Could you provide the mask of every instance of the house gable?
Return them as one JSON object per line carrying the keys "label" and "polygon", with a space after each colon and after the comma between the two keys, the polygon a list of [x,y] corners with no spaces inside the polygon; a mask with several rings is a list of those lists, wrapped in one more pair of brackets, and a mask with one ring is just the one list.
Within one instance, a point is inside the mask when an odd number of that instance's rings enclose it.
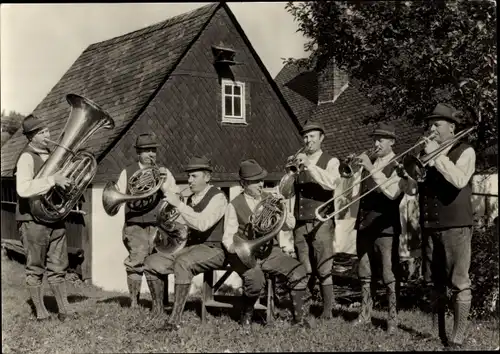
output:
{"label": "house gable", "polygon": [[[191,156],[204,155],[211,159],[214,166],[213,181],[235,181],[239,179],[238,172],[240,160],[253,157],[269,171],[269,179],[279,180],[282,176],[286,158],[294,153],[302,144],[298,130],[299,124],[277,87],[234,18],[226,4],[217,10],[148,105],[104,158],[99,167],[95,182],[117,177],[121,170],[136,159],[134,144],[137,135],[148,132],[155,132],[160,142],[157,155],[157,163],[169,168],[177,180],[186,180],[184,167]],[[245,83],[245,95],[246,124],[227,124],[222,121],[222,83],[223,78]],[[237,51],[234,60],[242,64],[218,68],[214,64],[213,46],[228,48]]]}
{"label": "house gable", "polygon": [[[114,129],[98,131],[85,145],[100,160],[122,135],[151,99],[193,41],[219,6],[219,4],[210,4],[193,11],[173,17],[155,25],[89,46],[74,63],[39,105],[35,109],[33,113],[46,121],[51,131],[52,139],[56,140],[63,128],[70,112],[70,107],[65,99],[66,94],[73,93],[81,95],[94,101],[108,111],[116,123]],[[11,176],[18,155],[27,142],[20,129],[1,148],[1,176]]]}

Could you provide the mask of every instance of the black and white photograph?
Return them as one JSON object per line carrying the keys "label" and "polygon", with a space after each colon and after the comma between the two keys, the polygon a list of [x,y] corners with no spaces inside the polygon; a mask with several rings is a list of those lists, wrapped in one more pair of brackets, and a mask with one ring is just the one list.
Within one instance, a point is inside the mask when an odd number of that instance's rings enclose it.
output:
{"label": "black and white photograph", "polygon": [[343,1],[297,2],[4,3],[0,4],[1,150],[1,269],[2,353],[100,353],[500,351],[498,184],[497,2],[492,0],[394,1]]}

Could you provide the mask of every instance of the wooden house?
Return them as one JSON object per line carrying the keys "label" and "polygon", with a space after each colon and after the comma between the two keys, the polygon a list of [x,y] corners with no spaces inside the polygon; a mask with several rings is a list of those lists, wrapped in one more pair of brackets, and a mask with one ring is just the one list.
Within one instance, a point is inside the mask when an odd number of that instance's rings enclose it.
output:
{"label": "wooden house", "polygon": [[[133,143],[140,133],[155,132],[161,145],[158,149],[158,164],[171,170],[182,190],[188,179],[183,169],[191,156],[206,155],[215,167],[212,182],[232,198],[239,192],[238,168],[241,159],[254,158],[269,171],[269,188],[282,177],[286,158],[301,147],[301,139],[299,133],[300,124],[228,6],[223,3],[208,5],[148,27],[124,35],[91,45],[83,52],[35,110],[35,114],[48,122],[53,140],[61,133],[70,111],[64,95],[73,92],[93,100],[110,113],[116,124],[115,129],[97,132],[86,145],[98,160],[98,170],[92,184],[85,193],[85,201],[79,210],[75,210],[67,221],[69,246],[85,251],[81,277],[108,290],[126,290],[126,279],[123,261],[127,254],[122,242],[123,206],[117,216],[111,217],[104,212],[102,205],[102,190],[107,181],[116,180],[121,170],[137,158]],[[16,158],[27,142],[20,129],[1,149],[2,203],[2,240],[18,238],[14,214],[16,198],[13,171]]]}

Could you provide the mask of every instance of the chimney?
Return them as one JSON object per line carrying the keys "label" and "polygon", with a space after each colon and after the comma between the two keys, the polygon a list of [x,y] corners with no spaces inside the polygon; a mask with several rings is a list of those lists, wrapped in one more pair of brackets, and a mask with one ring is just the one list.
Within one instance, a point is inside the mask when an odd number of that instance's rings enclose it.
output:
{"label": "chimney", "polygon": [[334,64],[333,58],[319,74],[318,72],[318,105],[325,103],[333,103],[348,86],[348,75],[336,68]]}

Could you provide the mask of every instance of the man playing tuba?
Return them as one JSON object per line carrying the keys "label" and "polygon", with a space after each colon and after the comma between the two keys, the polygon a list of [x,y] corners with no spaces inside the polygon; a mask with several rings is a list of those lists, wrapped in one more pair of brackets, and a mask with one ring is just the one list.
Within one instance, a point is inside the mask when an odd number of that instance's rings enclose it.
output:
{"label": "man playing tuba", "polygon": [[[225,214],[224,233],[222,241],[224,246],[229,253],[229,259],[233,268],[243,279],[243,297],[241,323],[244,327],[250,325],[255,304],[266,282],[264,273],[283,275],[287,278],[289,287],[291,289],[294,309],[294,323],[308,327],[308,322],[304,321],[304,297],[307,285],[307,276],[305,267],[297,260],[285,254],[280,247],[276,236],[270,243],[271,247],[267,247],[263,252],[258,252],[259,263],[255,268],[250,268],[241,261],[235,254],[234,236],[238,235],[244,239],[251,239],[253,230],[248,227],[252,216],[256,218],[255,211],[257,205],[269,195],[263,191],[263,181],[268,172],[260,166],[254,159],[241,161],[239,173],[241,186],[243,187],[243,193],[234,198],[227,208]],[[292,230],[295,225],[295,219],[292,214],[286,213],[286,219],[282,230]]]}
{"label": "man playing tuba", "polygon": [[50,139],[50,132],[45,123],[34,115],[29,115],[24,120],[22,125],[24,134],[29,142],[18,157],[14,173],[16,177],[16,190],[18,197],[18,202],[16,208],[16,220],[18,221],[20,238],[26,255],[26,281],[32,301],[35,307],[37,320],[45,320],[51,318],[44,304],[42,282],[45,271],[47,272],[47,279],[56,299],[58,307],[58,318],[63,322],[66,318],[77,317],[76,313],[72,310],[68,302],[65,277],[66,271],[69,266],[65,223],[64,219],[48,224],[39,222],[33,217],[28,198],[44,195],[53,187],[67,188],[70,184],[70,180],[61,174],[56,174],[43,178],[33,179],[50,155],[46,139]]}
{"label": "man playing tuba", "polygon": [[[147,200],[140,200],[136,202],[126,203],[125,210],[125,223],[123,229],[123,242],[128,252],[128,255],[124,262],[127,275],[127,282],[131,300],[131,307],[136,307],[139,301],[145,258],[153,252],[154,246],[153,242],[157,231],[156,221],[158,210],[162,196],[162,191],[159,191]],[[142,186],[131,185],[130,177],[134,175],[138,170],[142,170],[149,167],[156,166],[156,156],[158,144],[156,140],[156,136],[152,133],[142,134],[137,137],[135,146],[138,158],[138,161],[123,169],[119,177],[117,184],[118,189],[121,193],[134,194],[131,191],[132,187],[137,188]],[[168,169],[161,167],[160,172],[166,179],[161,189],[168,189],[174,192],[179,192],[175,179],[172,174]],[[145,179],[134,181],[134,184],[145,184]],[[147,183],[159,183],[159,180],[151,181]]]}
{"label": "man playing tuba", "polygon": [[188,199],[186,203],[182,202],[178,194],[162,187],[166,202],[176,208],[189,229],[189,234],[186,246],[177,253],[165,253],[160,251],[149,256],[145,262],[145,275],[152,291],[153,307],[157,313],[163,314],[162,298],[158,296],[158,292],[163,288],[163,281],[167,281],[168,274],[175,274],[175,297],[173,310],[170,319],[165,324],[164,329],[170,331],[179,330],[182,312],[188,297],[192,279],[196,275],[211,270],[222,268],[226,257],[221,245],[223,230],[223,215],[228,202],[224,192],[210,184],[212,168],[210,161],[205,157],[193,157],[189,162],[185,170],[188,174],[188,182],[190,189],[193,193]]}

